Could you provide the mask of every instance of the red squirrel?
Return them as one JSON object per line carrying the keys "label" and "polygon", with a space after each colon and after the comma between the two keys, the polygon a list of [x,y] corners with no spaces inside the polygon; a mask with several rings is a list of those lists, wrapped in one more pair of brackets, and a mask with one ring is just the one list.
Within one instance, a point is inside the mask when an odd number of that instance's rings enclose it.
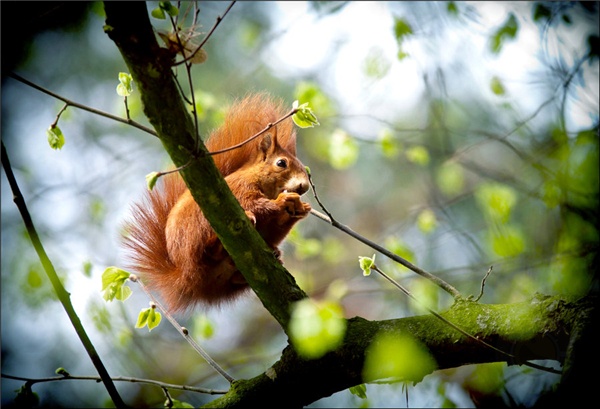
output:
{"label": "red squirrel", "polygon": [[[147,193],[145,200],[134,205],[132,219],[126,226],[125,247],[129,250],[130,268],[139,273],[150,289],[157,291],[172,311],[184,311],[198,304],[217,305],[233,299],[247,291],[249,286],[227,253],[178,173],[174,173],[161,178],[153,190]],[[300,196],[308,190],[308,177],[304,166],[296,156],[296,137],[292,121],[285,120],[242,147],[212,156],[216,165],[233,193],[259,233],[281,261],[278,247],[296,223],[307,216],[311,209],[310,204],[301,201]],[[283,104],[264,94],[253,94],[239,101],[229,110],[223,125],[211,134],[206,143],[207,149],[214,152],[243,142],[286,114]]]}

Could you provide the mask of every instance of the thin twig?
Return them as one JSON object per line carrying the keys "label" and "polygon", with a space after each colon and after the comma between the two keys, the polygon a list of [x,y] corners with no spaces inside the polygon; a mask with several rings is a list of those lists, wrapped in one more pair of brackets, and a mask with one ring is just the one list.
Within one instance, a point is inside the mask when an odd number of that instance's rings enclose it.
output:
{"label": "thin twig", "polygon": [[[194,121],[195,136],[195,151],[198,152],[199,140],[199,125],[198,120],[197,109],[195,101],[195,94],[194,90],[192,77],[191,72],[192,63],[188,61],[185,64],[189,87],[191,92],[191,99],[190,104],[192,108],[193,117]],[[184,56],[185,56],[184,52],[185,48],[180,36],[180,31],[177,27],[175,20],[170,15],[170,20],[176,37],[179,48]],[[175,82],[178,82],[177,78],[175,77]],[[179,86],[180,91],[182,91],[180,84]]]}
{"label": "thin twig", "polygon": [[[122,382],[139,383],[155,385],[164,388],[175,390],[183,390],[214,395],[227,393],[228,391],[195,387],[184,385],[171,384],[149,379],[119,376],[111,378],[114,382]],[[29,382],[30,384],[68,380],[92,380],[98,382],[103,381],[99,376],[82,376],[66,375],[43,378],[29,378],[5,374],[1,374],[2,378],[17,380]]]}
{"label": "thin twig", "polygon": [[[411,299],[423,307],[431,314],[462,334],[467,337],[501,354],[509,358],[514,359],[514,355],[504,351],[480,339],[464,330],[435,311],[422,303],[417,299],[406,289],[396,281],[386,274],[375,265],[370,268],[374,270],[396,287]],[[557,370],[539,365],[526,361],[523,364],[527,366],[552,373],[560,374],[563,372]]]}
{"label": "thin twig", "polygon": [[484,293],[484,290],[485,282],[488,277],[491,274],[493,267],[494,266],[490,266],[487,272],[483,278],[481,284],[480,294],[479,295],[474,301],[477,302],[480,300]]}
{"label": "thin twig", "polygon": [[266,132],[273,127],[277,125],[286,119],[292,116],[298,112],[297,108],[290,111],[285,115],[279,119],[275,122],[267,124],[267,126],[263,129],[247,139],[237,144],[220,150],[209,152],[209,155],[215,155],[227,152],[232,150],[237,149],[253,140],[259,136]]}
{"label": "thin twig", "polygon": [[54,121],[50,126],[52,128],[56,127],[60,118],[60,117],[64,111],[68,108],[69,104],[70,103],[65,103],[65,104],[58,113]]}
{"label": "thin twig", "polygon": [[175,63],[174,66],[177,66],[186,63],[186,64],[192,59],[193,59],[196,54],[208,41],[220,23],[225,17],[230,10],[232,8],[236,1],[232,1],[225,11],[222,16],[217,16],[215,23],[204,39],[190,55],[186,57],[181,61]]}
{"label": "thin twig", "polygon": [[312,179],[312,176],[309,171],[308,174],[309,183],[310,183],[313,193],[313,195],[315,199],[321,208],[327,215],[329,218],[329,222],[332,224],[338,222],[333,218],[332,214],[331,214],[320,200],[319,195],[318,197],[317,191]]}
{"label": "thin twig", "polygon": [[179,324],[166,308],[162,306],[158,300],[150,293],[138,277],[133,274],[128,278],[132,281],[137,283],[143,291],[155,304],[164,314],[167,319],[195,350],[206,360],[208,364],[227,380],[228,382],[232,383],[235,379],[229,375],[226,371],[219,366],[189,334],[187,329]]}
{"label": "thin twig", "polygon": [[1,157],[3,166],[13,195],[13,199],[20,213],[33,246],[51,283],[58,298],[66,312],[78,336],[102,380],[108,392],[116,407],[127,407],[120,396],[108,372],[89,337],[71,302],[70,295],[64,287],[53,265],[44,248],[33,222],[13,172],[6,149],[2,140],[1,147]]}
{"label": "thin twig", "polygon": [[124,103],[126,111],[126,116],[128,121],[131,121],[130,113],[128,105],[128,100],[127,96],[124,96]]}
{"label": "thin twig", "polygon": [[435,311],[422,303],[415,297],[410,292],[375,265],[374,264],[371,268],[396,287],[411,299],[420,305],[424,308],[431,314],[459,332],[467,337],[472,339],[502,354],[511,358],[515,358],[513,355],[501,350],[470,334]]}
{"label": "thin twig", "polygon": [[130,119],[125,119],[94,108],[75,102],[64,97],[40,86],[14,73],[10,73],[9,76],[16,80],[21,82],[35,89],[53,97],[64,102],[70,106],[90,112],[97,115],[130,125],[154,136],[158,136],[154,130],[149,128]]}
{"label": "thin twig", "polygon": [[451,285],[440,278],[414,265],[405,259],[395,254],[374,242],[357,233],[347,226],[340,223],[334,219],[313,209],[312,209],[310,213],[320,219],[328,223],[381,253],[387,257],[395,261],[416,273],[428,279],[450,294],[455,299],[460,299],[462,297],[459,291]]}

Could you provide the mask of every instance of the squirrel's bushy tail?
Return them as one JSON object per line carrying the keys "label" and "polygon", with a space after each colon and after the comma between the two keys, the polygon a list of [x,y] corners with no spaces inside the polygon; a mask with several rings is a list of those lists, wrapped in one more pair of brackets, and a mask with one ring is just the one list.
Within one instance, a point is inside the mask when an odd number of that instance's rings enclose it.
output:
{"label": "squirrel's bushy tail", "polygon": [[123,241],[124,248],[128,251],[128,258],[129,262],[127,266],[142,275],[151,278],[149,283],[151,287],[159,286],[170,278],[170,276],[177,273],[176,267],[170,259],[167,249],[165,227],[170,212],[179,198],[186,190],[185,184],[178,174],[171,174],[162,177],[152,191],[146,193],[143,201],[135,204],[132,209],[132,219],[126,223]]}

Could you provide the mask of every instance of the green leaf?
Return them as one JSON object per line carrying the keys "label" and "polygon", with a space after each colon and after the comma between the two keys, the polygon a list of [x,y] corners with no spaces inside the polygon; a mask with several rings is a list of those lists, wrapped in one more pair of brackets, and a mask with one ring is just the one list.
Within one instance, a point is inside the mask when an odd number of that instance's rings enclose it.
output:
{"label": "green leaf", "polygon": [[116,293],[115,298],[120,301],[124,301],[129,298],[132,293],[132,290],[127,286],[123,285],[119,287],[117,292]]}
{"label": "green leaf", "polygon": [[149,330],[150,331],[159,325],[161,321],[162,317],[160,312],[156,311],[156,306],[151,302],[151,306],[140,311],[137,321],[134,328],[142,328],[147,325]]}
{"label": "green leaf", "polygon": [[162,8],[158,7],[154,9],[153,9],[151,13],[152,17],[163,20],[167,17],[166,16]]}
{"label": "green leaf", "polygon": [[425,147],[421,146],[415,146],[406,150],[406,156],[409,161],[422,166],[426,166],[430,160],[429,152]]}
{"label": "green leaf", "polygon": [[404,38],[414,33],[409,23],[405,20],[400,18],[395,18],[394,28],[394,32],[396,40],[400,43],[404,40]]}
{"label": "green leaf", "polygon": [[476,200],[483,212],[494,221],[501,223],[505,223],[509,220],[512,210],[517,202],[517,195],[514,189],[508,186],[496,183],[484,183],[479,187],[475,193]]}
{"label": "green leaf", "polygon": [[490,45],[491,51],[496,54],[500,52],[502,48],[505,39],[514,39],[518,31],[518,23],[514,14],[510,12],[510,14],[503,26],[498,29],[492,37]]}
{"label": "green leaf", "polygon": [[494,253],[501,257],[507,257],[505,258],[515,257],[523,253],[525,249],[525,239],[521,230],[516,227],[509,225],[505,225],[490,233],[491,246]]}
{"label": "green leaf", "polygon": [[561,188],[557,181],[553,179],[549,179],[543,184],[542,189],[542,198],[547,207],[550,209],[554,208],[560,204],[563,200],[563,193]]}
{"label": "green leaf", "polygon": [[118,95],[125,97],[129,96],[133,90],[133,80],[130,74],[124,72],[120,72],[118,78],[119,76],[119,83],[116,90]]}
{"label": "green leaf", "polygon": [[400,18],[395,18],[394,29],[394,33],[399,49],[397,56],[398,60],[401,60],[407,57],[409,54],[403,51],[403,41],[409,36],[413,34],[413,30],[409,23],[405,20]]}
{"label": "green leaf", "polygon": [[346,169],[353,165],[357,159],[360,152],[356,143],[347,133],[340,129],[335,129],[331,138],[329,148],[329,159],[332,166],[337,169]]}
{"label": "green leaf", "polygon": [[439,168],[436,174],[436,181],[439,189],[446,195],[451,196],[459,194],[463,189],[465,182],[464,170],[457,162],[447,162]]}
{"label": "green leaf", "polygon": [[142,328],[146,326],[148,322],[148,318],[151,310],[153,309],[149,307],[149,308],[142,309],[139,314],[138,317],[137,321],[135,325],[135,328]]}
{"label": "green leaf", "polygon": [[203,339],[208,339],[212,338],[215,332],[214,323],[205,315],[204,314],[197,316],[194,320],[194,333],[195,337]]}
{"label": "green leaf", "polygon": [[343,315],[343,309],[338,303],[329,300],[323,301],[315,301],[307,298],[296,302],[293,306],[289,328],[291,341],[299,355],[307,359],[317,359],[341,345],[346,331],[346,321]]}
{"label": "green leaf", "polygon": [[159,1],[159,7],[153,9],[151,13],[152,17],[159,19],[166,19],[166,13],[173,17],[177,16],[179,13],[179,9],[171,4],[170,1]]}
{"label": "green leaf", "polygon": [[157,182],[158,178],[159,178],[160,174],[159,172],[151,172],[145,176],[146,181],[148,190],[152,190]]}
{"label": "green leaf", "polygon": [[64,146],[65,142],[65,138],[60,128],[56,125],[52,126],[51,124],[47,131],[47,136],[48,142],[51,148],[55,150],[60,150]]}
{"label": "green leaf", "polygon": [[109,267],[102,273],[102,291],[104,292],[103,297],[106,301],[111,301],[116,298],[117,300],[124,301],[130,296],[132,292],[130,288],[124,285],[126,280],[130,277],[131,273],[116,267]]}
{"label": "green leaf", "polygon": [[162,317],[159,311],[156,310],[156,308],[151,307],[151,310],[148,316],[147,323],[147,324],[149,331],[150,331],[159,325],[161,321]]}
{"label": "green leaf", "polygon": [[497,95],[505,95],[506,91],[501,81],[498,77],[494,76],[491,81],[490,83],[490,87],[493,93]]}
{"label": "green leaf", "polygon": [[361,269],[363,272],[363,276],[369,276],[371,273],[371,269],[375,264],[375,260],[376,254],[374,254],[372,258],[359,256],[359,265]]}
{"label": "green leaf", "polygon": [[435,360],[424,345],[408,334],[401,334],[379,333],[366,350],[366,355],[363,370],[363,381],[368,382],[383,379],[391,378],[403,380],[411,380],[417,382],[437,368],[437,364]]}
{"label": "green leaf", "polygon": [[130,273],[117,267],[108,267],[104,272],[102,276],[102,291],[112,284],[116,282],[121,283],[128,279],[130,275]]}
{"label": "green leaf", "polygon": [[42,276],[39,271],[33,268],[30,268],[27,275],[27,284],[32,288],[39,288],[43,285],[43,281]]}
{"label": "green leaf", "polygon": [[352,394],[357,396],[362,399],[367,399],[366,390],[367,389],[365,384],[361,384],[349,388],[349,390]]}
{"label": "green leaf", "polygon": [[425,209],[418,214],[417,221],[417,225],[421,231],[427,234],[432,232],[437,226],[437,220],[434,212],[430,209]]}
{"label": "green leaf", "polygon": [[292,117],[295,124],[301,128],[313,127],[316,125],[320,125],[317,119],[312,110],[308,105],[308,103],[303,103],[302,105],[298,105],[298,99],[293,104],[293,109],[299,109]]}
{"label": "green leaf", "polygon": [[88,260],[85,260],[82,265],[83,273],[87,278],[91,277],[92,270],[93,266],[92,262]]}
{"label": "green leaf", "polygon": [[383,128],[378,135],[380,146],[384,156],[391,158],[397,157],[402,148],[402,144],[395,139],[393,134],[391,130],[387,128]]}
{"label": "green leaf", "polygon": [[455,2],[453,1],[451,1],[447,3],[447,10],[450,15],[452,15],[457,16],[458,14],[458,7],[457,7]]}
{"label": "green leaf", "polygon": [[196,407],[186,402],[177,400],[175,399],[171,399],[172,404],[171,408],[193,408]]}
{"label": "green leaf", "polygon": [[402,50],[399,50],[397,55],[397,59],[400,61],[409,56],[410,55]]}
{"label": "green leaf", "polygon": [[505,375],[505,368],[503,364],[499,362],[495,362],[482,365],[478,365],[474,366],[473,371],[466,381],[465,383],[470,391],[485,396],[494,394],[505,387],[506,380]]}
{"label": "green leaf", "polygon": [[172,5],[170,1],[163,1],[159,2],[159,7],[173,17],[177,16],[179,13],[179,9],[176,7]]}

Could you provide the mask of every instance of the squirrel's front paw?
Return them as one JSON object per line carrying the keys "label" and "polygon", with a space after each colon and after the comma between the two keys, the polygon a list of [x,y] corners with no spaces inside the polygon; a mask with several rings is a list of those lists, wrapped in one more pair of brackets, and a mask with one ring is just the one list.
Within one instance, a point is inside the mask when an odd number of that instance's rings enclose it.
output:
{"label": "squirrel's front paw", "polygon": [[278,196],[277,200],[291,217],[302,218],[306,216],[310,212],[311,208],[310,204],[302,202],[299,194],[292,192],[283,192]]}

